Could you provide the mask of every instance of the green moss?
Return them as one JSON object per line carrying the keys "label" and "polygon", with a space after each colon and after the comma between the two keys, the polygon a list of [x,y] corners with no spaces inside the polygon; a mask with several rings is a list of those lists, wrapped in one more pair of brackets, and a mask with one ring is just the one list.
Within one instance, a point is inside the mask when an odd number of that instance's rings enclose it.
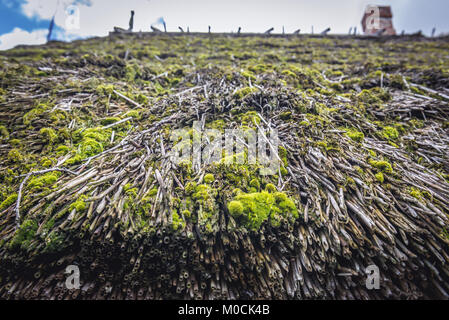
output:
{"label": "green moss", "polygon": [[65,164],[70,166],[71,165],[77,164],[81,162],[82,162],[83,158],[80,154],[76,154],[76,155],[72,157],[67,160],[66,160]]}
{"label": "green moss", "polygon": [[110,129],[106,130],[100,127],[95,127],[97,128],[88,128],[84,130],[80,130],[76,131],[73,135],[73,139],[78,142],[88,138],[104,143],[108,142],[110,138]]}
{"label": "green moss", "polygon": [[205,183],[210,184],[215,180],[214,175],[212,174],[206,174],[204,177],[204,179]]}
{"label": "green moss", "polygon": [[13,147],[20,147],[22,144],[20,140],[18,139],[11,139],[9,142],[9,144]]}
{"label": "green moss", "polygon": [[106,125],[112,124],[121,120],[119,117],[109,117],[105,118],[101,120],[100,121],[101,124],[105,126]]}
{"label": "green moss", "polygon": [[248,79],[248,78],[252,80],[253,81],[257,80],[256,79],[256,78],[252,72],[248,71],[242,71],[241,74],[244,78]]}
{"label": "green moss", "polygon": [[128,82],[132,82],[135,80],[139,73],[139,68],[137,65],[133,64],[127,64],[125,68],[125,78]]}
{"label": "green moss", "polygon": [[85,138],[80,145],[80,150],[82,154],[88,157],[90,157],[100,153],[103,152],[103,145],[99,142],[91,138]]}
{"label": "green moss", "polygon": [[412,187],[411,186],[409,193],[410,195],[419,200],[421,200],[423,198],[423,194],[422,193],[419,189]]}
{"label": "green moss", "polygon": [[208,128],[209,127],[213,129],[221,130],[221,131],[225,129],[226,125],[226,122],[224,120],[220,119],[218,119],[208,124]]}
{"label": "green moss", "polygon": [[418,128],[419,129],[424,127],[424,121],[419,119],[412,119],[410,120],[409,121],[409,125],[414,128]]}
{"label": "green moss", "polygon": [[69,147],[62,145],[61,145],[57,147],[56,150],[55,149],[57,155],[60,156],[66,155],[70,150]]}
{"label": "green moss", "polygon": [[100,84],[102,85],[97,86],[96,91],[99,95],[107,97],[114,95],[114,86],[110,84],[108,85]]}
{"label": "green moss", "polygon": [[159,188],[155,187],[151,189],[148,193],[149,196],[152,197],[156,196],[157,195],[158,189]]}
{"label": "green moss", "polygon": [[405,88],[405,84],[402,75],[398,74],[394,74],[390,76],[390,84],[391,86],[402,90],[403,89]]}
{"label": "green moss", "polygon": [[252,93],[257,92],[257,88],[251,87],[245,87],[240,89],[239,89],[234,93],[234,97],[240,99],[242,99],[248,95]]}
{"label": "green moss", "polygon": [[138,189],[136,188],[130,188],[125,191],[125,194],[133,199],[137,197]]}
{"label": "green moss", "polygon": [[251,187],[257,190],[257,191],[260,190],[260,182],[256,179],[252,179],[249,184],[250,186]]}
{"label": "green moss", "polygon": [[185,191],[187,194],[191,194],[195,191],[196,187],[196,183],[194,182],[188,182],[185,186]]}
{"label": "green moss", "polygon": [[277,189],[273,184],[269,183],[267,185],[266,183],[265,189],[267,192],[272,193],[276,192],[277,190]]}
{"label": "green moss", "polygon": [[280,114],[280,118],[283,120],[289,120],[291,118],[292,112],[290,111],[285,111],[287,112],[283,112]]}
{"label": "green moss", "polygon": [[358,142],[362,142],[365,136],[364,136],[363,132],[361,132],[353,128],[352,128],[343,129],[346,131],[346,136],[353,140]]}
{"label": "green moss", "polygon": [[268,70],[266,69],[270,69],[273,67],[270,65],[262,64],[258,64],[256,65],[252,65],[248,67],[249,70],[255,73],[262,73],[266,71]]}
{"label": "green moss", "polygon": [[[148,97],[140,93],[135,96],[133,96],[134,100],[138,103],[142,105],[147,105],[149,101]],[[174,82],[170,83],[172,84],[172,85],[176,83]],[[134,111],[136,110],[131,110]]]}
{"label": "green moss", "polygon": [[8,160],[10,160],[12,162],[17,163],[22,162],[24,158],[22,154],[21,154],[19,150],[14,148],[15,149],[11,149],[8,153]]}
{"label": "green moss", "polygon": [[416,94],[422,95],[426,95],[426,92],[425,92],[414,86],[411,86],[410,88],[411,92],[415,93]]}
{"label": "green moss", "polygon": [[382,172],[378,172],[375,176],[377,180],[381,183],[385,182],[384,181],[384,176]]}
{"label": "green moss", "polygon": [[76,210],[76,212],[82,212],[86,210],[87,209],[87,205],[85,199],[86,201],[87,197],[86,195],[81,195],[76,201],[71,204],[70,203],[69,211]]}
{"label": "green moss", "polygon": [[282,161],[283,166],[286,167],[288,166],[287,150],[282,146],[279,146],[278,149],[278,154],[280,158]]}
{"label": "green moss", "polygon": [[56,125],[64,121],[67,117],[67,113],[64,111],[58,109],[58,110],[53,111],[50,116],[50,120]]}
{"label": "green moss", "polygon": [[181,219],[176,211],[173,211],[172,214],[172,226],[173,230],[184,229],[185,225],[185,221]]}
{"label": "green moss", "polygon": [[346,180],[345,183],[346,181],[346,185],[355,185],[355,181],[352,177],[348,176],[347,176],[345,180]]}
{"label": "green moss", "polygon": [[77,143],[78,150],[76,154],[71,158],[66,161],[66,165],[71,165],[76,164],[81,162],[82,160],[100,153],[104,151],[104,145],[109,143],[111,133],[111,129],[106,130],[100,127],[95,128],[81,129],[73,133],[73,139],[75,143]]}
{"label": "green moss", "polygon": [[391,173],[393,172],[392,165],[387,161],[381,160],[379,161],[370,159],[369,161],[370,165],[376,168],[382,172],[387,173]]}
{"label": "green moss", "polygon": [[56,140],[58,137],[54,130],[51,128],[42,128],[39,132],[40,136],[44,142],[45,142],[48,144],[53,144]]}
{"label": "green moss", "polygon": [[139,110],[131,110],[127,112],[123,115],[123,118],[126,118],[131,117],[135,119],[139,120],[141,119],[141,115]]}
{"label": "green moss", "polygon": [[282,75],[284,75],[288,77],[296,78],[296,74],[293,72],[289,70],[284,70],[280,73],[282,73]]}
{"label": "green moss", "polygon": [[39,191],[47,187],[49,187],[53,185],[57,181],[59,176],[60,176],[60,173],[56,171],[52,172],[49,172],[43,175],[39,176],[35,176],[30,179],[27,186],[30,190],[35,191]]}
{"label": "green moss", "polygon": [[26,248],[29,244],[34,238],[37,230],[38,229],[38,225],[36,221],[30,219],[26,219],[21,225],[14,236],[10,243],[11,248],[17,248],[19,247]]}
{"label": "green moss", "polygon": [[0,125],[0,139],[8,139],[9,137],[9,133],[6,127],[2,125]]}
{"label": "green moss", "polygon": [[249,111],[245,113],[240,115],[240,119],[242,126],[250,126],[256,124],[260,124],[261,119],[260,118],[256,111]]}
{"label": "green moss", "polygon": [[324,141],[320,141],[316,143],[316,145],[324,150],[327,150],[328,147],[326,142]]}
{"label": "green moss", "polygon": [[232,195],[235,195],[233,196],[240,194],[238,193],[242,193],[242,190],[240,188],[236,188],[232,190]]}
{"label": "green moss", "polygon": [[182,211],[183,216],[187,218],[190,218],[191,217],[191,213],[190,211],[186,209],[187,210]]}
{"label": "green moss", "polygon": [[242,203],[239,201],[230,201],[228,205],[228,209],[230,213],[233,217],[238,217],[243,214],[244,209]]}
{"label": "green moss", "polygon": [[256,231],[260,228],[263,222],[269,219],[273,226],[278,226],[282,217],[295,219],[299,217],[298,212],[294,203],[285,193],[278,192],[270,193],[266,191],[250,193],[239,193],[234,200],[228,203],[228,210],[233,217],[249,229]]}
{"label": "green moss", "polygon": [[360,176],[364,176],[362,175],[364,174],[363,169],[358,166],[354,166],[354,169],[358,172]]}
{"label": "green moss", "polygon": [[213,196],[212,192],[213,190],[209,185],[201,184],[195,188],[195,193],[193,193],[192,198],[196,200],[199,200],[206,201],[212,198]]}
{"label": "green moss", "polygon": [[54,162],[50,159],[46,157],[43,157],[40,161],[41,165],[46,168],[48,168],[52,167],[53,163]]}
{"label": "green moss", "polygon": [[52,231],[46,238],[45,240],[46,246],[44,250],[45,252],[52,253],[59,252],[63,250],[66,247],[63,235],[60,232],[56,231]]}
{"label": "green moss", "polygon": [[397,140],[399,137],[399,133],[397,129],[393,127],[389,126],[385,126],[382,131],[382,135],[385,139],[390,140]]}
{"label": "green moss", "polygon": [[7,208],[13,204],[17,199],[18,195],[16,193],[12,193],[14,194],[9,195],[4,201],[0,203],[0,211],[1,211]]}
{"label": "green moss", "polygon": [[391,95],[385,90],[381,88],[378,87],[367,90],[367,89],[362,90],[362,92],[357,95],[358,100],[362,102],[370,105],[381,104],[381,103],[389,101],[391,99]]}
{"label": "green moss", "polygon": [[35,118],[46,112],[49,108],[50,107],[44,104],[39,104],[38,106],[27,113],[23,116],[23,122],[25,125],[29,125]]}

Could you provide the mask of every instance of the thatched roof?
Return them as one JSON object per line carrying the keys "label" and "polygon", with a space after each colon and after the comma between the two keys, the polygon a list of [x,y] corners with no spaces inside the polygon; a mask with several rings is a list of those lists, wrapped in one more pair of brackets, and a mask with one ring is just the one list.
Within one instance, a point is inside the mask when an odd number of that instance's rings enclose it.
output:
{"label": "thatched roof", "polygon": [[[177,34],[158,34],[125,35],[15,49],[0,53],[0,297],[10,299],[121,299],[190,298],[362,299],[449,298],[449,108],[448,39],[398,38],[375,39],[340,37]],[[225,129],[258,130],[266,134],[276,128],[279,136],[279,169],[272,175],[260,175],[261,163],[228,163],[221,161],[207,165],[198,165],[191,159],[179,164],[170,155],[178,141],[169,139],[175,129],[186,129],[194,140],[200,134],[194,123],[202,129],[213,129],[225,134]],[[80,267],[81,289],[67,289],[65,270],[70,265]],[[366,287],[367,267],[379,267],[380,289]],[[203,136],[202,150],[211,144],[211,138]]]}

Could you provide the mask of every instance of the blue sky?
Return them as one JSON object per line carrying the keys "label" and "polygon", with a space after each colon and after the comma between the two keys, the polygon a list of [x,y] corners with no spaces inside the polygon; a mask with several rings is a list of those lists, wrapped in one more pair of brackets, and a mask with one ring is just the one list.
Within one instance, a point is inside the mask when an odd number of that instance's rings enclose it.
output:
{"label": "blue sky", "polygon": [[31,31],[37,29],[44,28],[48,28],[50,21],[38,19],[37,17],[29,18],[22,13],[21,9],[21,5],[19,1],[0,1],[0,35],[11,32],[15,27],[19,27],[24,30]]}
{"label": "blue sky", "polygon": [[[392,6],[394,17],[394,24],[397,31],[415,32],[420,30],[429,35],[433,27],[437,27],[437,34],[449,31],[449,20],[447,16],[449,9],[449,1],[443,0],[299,0],[139,0],[0,0],[0,51],[21,44],[36,44],[45,43],[49,24],[55,12],[55,31],[52,39],[69,40],[93,36],[106,36],[115,25],[127,28],[130,10],[135,10],[135,31],[148,31],[151,25],[164,16],[169,31],[177,31],[179,25],[186,29],[188,25],[191,31],[207,31],[208,25],[212,25],[212,31],[223,32],[236,31],[240,25],[243,32],[262,32],[271,27],[275,28],[274,32],[282,32],[282,25],[288,33],[300,28],[304,33],[310,33],[312,24],[316,33],[331,26],[331,33],[347,33],[350,27],[357,25],[360,31],[360,21],[365,7],[369,4],[388,4]],[[78,15],[69,16],[66,11],[70,7],[72,13],[79,12],[78,19],[72,19]]]}

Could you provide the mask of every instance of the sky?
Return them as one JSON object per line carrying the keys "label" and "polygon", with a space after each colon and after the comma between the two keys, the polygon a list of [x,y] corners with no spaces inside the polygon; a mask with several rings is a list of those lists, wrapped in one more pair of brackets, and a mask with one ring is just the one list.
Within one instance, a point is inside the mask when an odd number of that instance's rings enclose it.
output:
{"label": "sky", "polygon": [[212,32],[236,32],[239,26],[243,32],[262,32],[274,26],[274,33],[282,33],[283,26],[286,33],[301,29],[301,33],[311,33],[312,25],[316,34],[330,26],[332,33],[346,34],[354,26],[361,30],[360,22],[367,4],[391,5],[393,12],[393,22],[398,34],[403,30],[409,34],[421,30],[428,36],[435,26],[437,34],[449,32],[449,0],[269,0],[104,0],[0,0],[0,50],[8,49],[20,44],[43,44],[47,41],[48,28],[53,16],[55,25],[51,40],[67,41],[95,36],[105,36],[116,26],[127,28],[131,10],[135,10],[134,31],[149,31],[151,24],[162,29],[160,22],[165,19],[168,31],[178,31],[178,25],[186,30],[188,26],[191,32],[207,32],[209,24]]}

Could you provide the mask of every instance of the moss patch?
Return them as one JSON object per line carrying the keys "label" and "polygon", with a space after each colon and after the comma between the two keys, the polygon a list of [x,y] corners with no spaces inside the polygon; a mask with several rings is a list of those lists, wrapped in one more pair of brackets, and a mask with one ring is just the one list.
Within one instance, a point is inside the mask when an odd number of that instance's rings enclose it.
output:
{"label": "moss patch", "polygon": [[245,226],[249,229],[256,231],[260,229],[262,223],[269,219],[271,224],[274,226],[279,226],[282,218],[290,219],[291,218],[297,219],[299,217],[297,209],[292,199],[288,198],[286,194],[280,192],[270,193],[266,191],[250,193],[238,193],[233,201],[228,203],[228,209],[230,213],[237,221]]}

